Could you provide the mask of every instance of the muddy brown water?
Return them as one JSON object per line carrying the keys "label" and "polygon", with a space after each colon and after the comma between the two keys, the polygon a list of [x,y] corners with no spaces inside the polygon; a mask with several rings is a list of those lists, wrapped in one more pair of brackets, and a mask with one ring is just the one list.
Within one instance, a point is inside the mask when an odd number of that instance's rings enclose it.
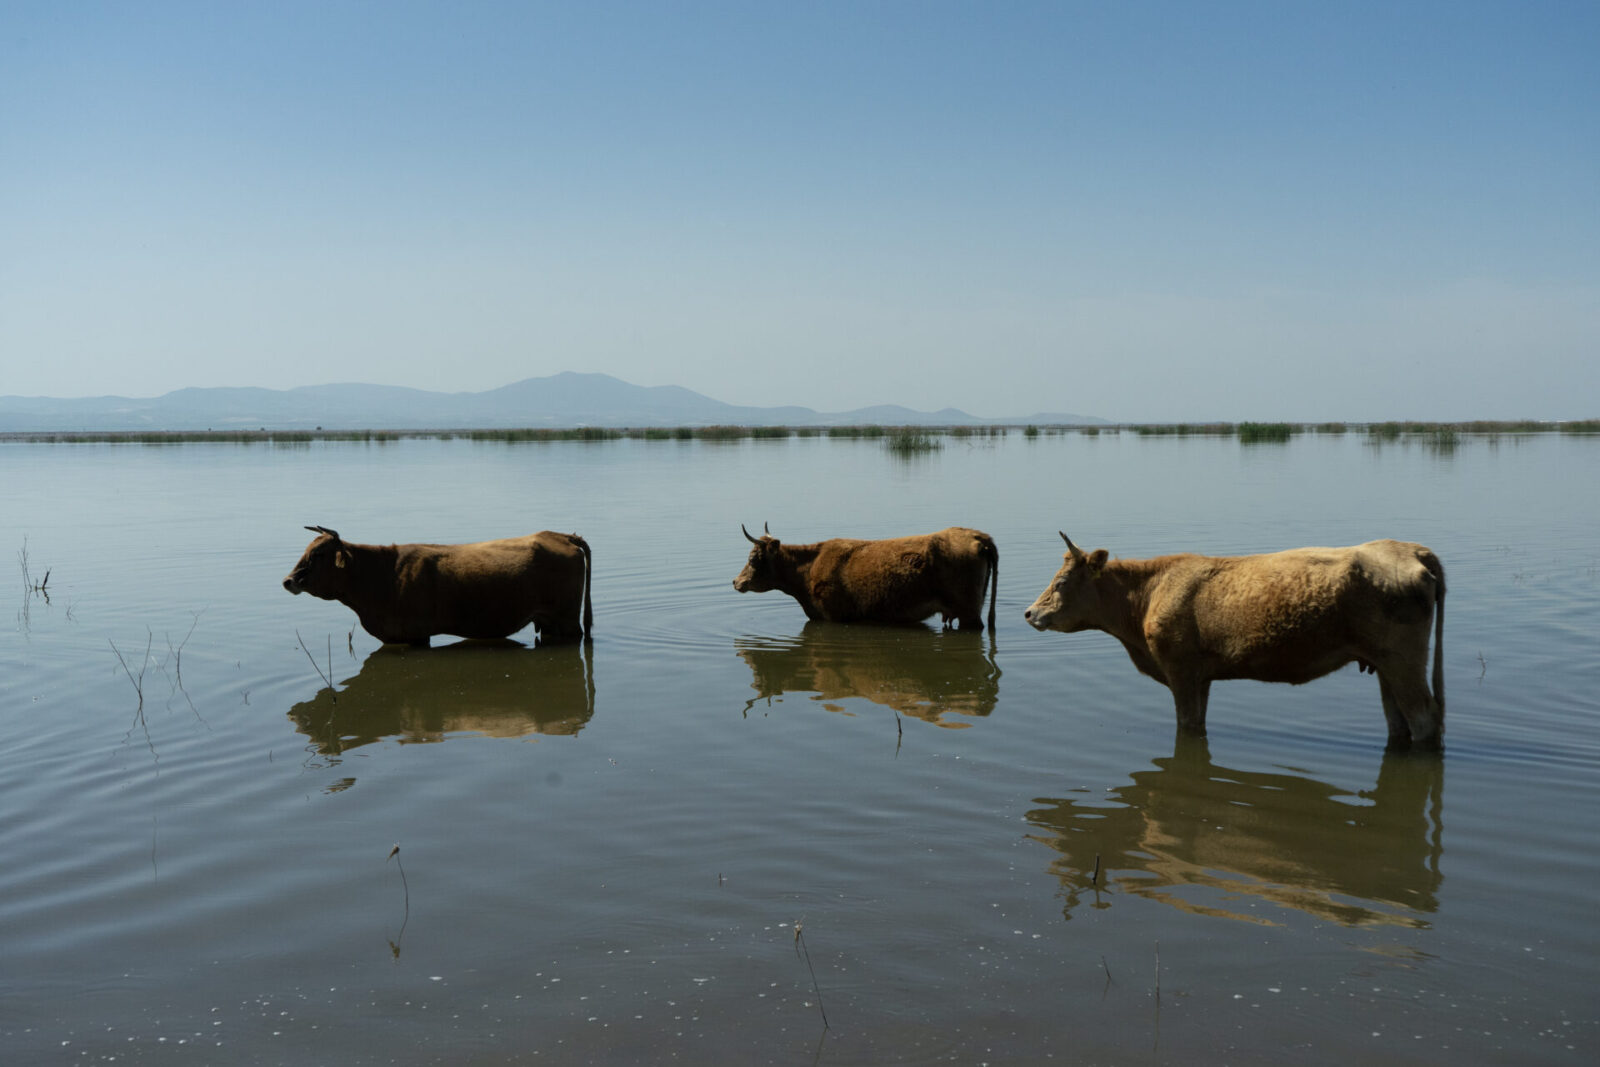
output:
{"label": "muddy brown water", "polygon": [[[294,446],[0,444],[0,544],[14,555],[0,655],[0,1057],[6,1063],[940,1063],[1591,1063],[1597,1051],[1600,768],[1600,440],[1559,436],[1464,438],[1453,450],[1312,434],[1286,443],[1015,434],[958,441],[908,461],[865,439],[503,444],[431,439]],[[1060,561],[1058,531],[1125,557],[1188,549],[1221,554],[1396,537],[1430,544],[1446,564],[1447,730],[1442,756],[1387,754],[1376,682],[1351,668],[1305,687],[1218,683],[1204,742],[1176,736],[1170,699],[1105,635],[1035,634],[1020,617]],[[353,541],[472,540],[549,529],[581,532],[594,548],[596,633],[590,646],[380,648],[341,606],[285,594],[279,584],[310,537],[304,524],[332,525]],[[747,551],[740,522],[790,540],[917,533],[962,523],[989,531],[1000,545],[999,624],[994,634],[809,624],[787,597],[731,590]]]}

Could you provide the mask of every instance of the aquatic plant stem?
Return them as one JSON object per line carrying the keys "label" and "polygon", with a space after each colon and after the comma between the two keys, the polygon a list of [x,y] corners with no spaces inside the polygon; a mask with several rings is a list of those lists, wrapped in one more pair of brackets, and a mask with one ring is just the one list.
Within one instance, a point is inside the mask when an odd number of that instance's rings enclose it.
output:
{"label": "aquatic plant stem", "polygon": [[830,1027],[820,995],[820,989],[804,938],[802,924],[798,921],[795,925],[795,940],[798,954],[803,951],[805,960],[812,979],[814,992],[825,1030],[830,1029]]}

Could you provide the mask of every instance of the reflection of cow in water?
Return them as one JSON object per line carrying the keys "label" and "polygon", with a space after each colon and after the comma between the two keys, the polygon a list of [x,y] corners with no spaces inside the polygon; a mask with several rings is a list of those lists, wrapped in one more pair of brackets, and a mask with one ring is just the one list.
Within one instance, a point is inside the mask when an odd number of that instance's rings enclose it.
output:
{"label": "reflection of cow in water", "polygon": [[807,621],[796,640],[744,638],[735,641],[735,649],[751,668],[756,695],[745,706],[791,693],[807,695],[830,710],[844,710],[835,702],[859,697],[937,725],[959,728],[970,723],[945,720],[946,713],[979,718],[991,714],[997,701],[1000,671],[995,663],[992,641],[973,631],[942,631],[889,627],[847,628],[843,624]]}
{"label": "reflection of cow in water", "polygon": [[332,755],[391,737],[402,743],[435,742],[452,733],[475,733],[495,737],[515,738],[536,734],[575,735],[594,713],[594,688],[589,645],[557,645],[531,649],[513,642],[495,643],[466,642],[427,651],[389,645],[374,651],[336,694],[327,688],[288,711],[298,731],[310,737],[319,753]]}
{"label": "reflection of cow in water", "polygon": [[1066,917],[1090,894],[1096,907],[1110,907],[1117,893],[1131,893],[1193,913],[1268,924],[1272,921],[1253,909],[1256,902],[1302,911],[1320,920],[1354,926],[1387,924],[1422,927],[1436,907],[1440,882],[1442,762],[1437,754],[1386,753],[1374,789],[1355,795],[1329,784],[1291,774],[1233,770],[1212,764],[1205,739],[1179,734],[1173,757],[1154,761],[1157,769],[1133,773],[1131,783],[1097,798],[1045,798],[1026,818],[1039,832],[1032,836],[1060,854],[1050,867],[1063,884]]}

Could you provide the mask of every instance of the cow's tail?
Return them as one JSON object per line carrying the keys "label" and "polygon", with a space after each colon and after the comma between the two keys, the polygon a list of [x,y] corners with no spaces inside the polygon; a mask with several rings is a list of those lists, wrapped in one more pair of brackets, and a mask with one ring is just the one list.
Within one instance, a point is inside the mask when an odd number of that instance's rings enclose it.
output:
{"label": "cow's tail", "polygon": [[998,551],[992,539],[986,536],[981,541],[982,548],[981,552],[988,565],[988,578],[990,597],[990,602],[988,616],[988,627],[992,635],[995,626],[996,612],[996,601],[998,585]]}
{"label": "cow's tail", "polygon": [[593,619],[591,600],[592,566],[591,551],[586,541],[579,534],[574,533],[569,535],[570,540],[580,551],[583,558],[584,571],[583,584],[583,616],[582,621],[583,635],[586,639],[592,637]]}
{"label": "cow's tail", "polygon": [[1436,581],[1434,654],[1432,676],[1433,695],[1438,709],[1439,723],[1441,730],[1445,704],[1442,640],[1443,633],[1446,586],[1444,570],[1441,561],[1431,551],[1424,549],[1420,556],[1420,560]]}

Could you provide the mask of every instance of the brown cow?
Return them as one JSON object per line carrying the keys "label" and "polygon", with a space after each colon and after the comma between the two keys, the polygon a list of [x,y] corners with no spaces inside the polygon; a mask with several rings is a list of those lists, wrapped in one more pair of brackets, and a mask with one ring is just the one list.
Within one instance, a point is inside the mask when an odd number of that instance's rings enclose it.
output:
{"label": "brown cow", "polygon": [[947,629],[955,619],[963,629],[982,629],[982,604],[986,584],[990,585],[989,627],[994,625],[998,556],[992,537],[974,529],[950,528],[931,534],[879,540],[833,539],[811,544],[784,545],[767,532],[759,539],[740,527],[753,546],[746,565],[732,584],[740,593],[778,590],[796,598],[809,620],[842,622],[917,623],[938,612]]}
{"label": "brown cow", "polygon": [[590,549],[581,536],[547,531],[523,537],[457,545],[413,544],[379,546],[345,542],[335,531],[321,527],[305,527],[317,534],[283,584],[286,590],[339,601],[355,611],[364,629],[384,643],[426,645],[433,634],[483,639],[505,638],[532,623],[545,641],[578,640],[593,631],[589,589]]}
{"label": "brown cow", "polygon": [[[1139,670],[1168,686],[1173,695],[1179,727],[1203,735],[1210,683],[1215,680],[1246,679],[1303,684],[1353,662],[1377,674],[1391,743],[1439,744],[1443,726],[1442,634],[1445,587],[1443,567],[1433,552],[1420,544],[1383,540],[1342,548],[1303,548],[1270,554],[1220,558],[1186,554],[1143,560],[1109,560],[1104,548],[1086,554],[1061,533],[1069,552],[1051,584],[1023,614],[1034,629],[1073,632],[1096,628],[1118,638]],[[1435,629],[1431,695],[1427,683],[1430,618]]]}

